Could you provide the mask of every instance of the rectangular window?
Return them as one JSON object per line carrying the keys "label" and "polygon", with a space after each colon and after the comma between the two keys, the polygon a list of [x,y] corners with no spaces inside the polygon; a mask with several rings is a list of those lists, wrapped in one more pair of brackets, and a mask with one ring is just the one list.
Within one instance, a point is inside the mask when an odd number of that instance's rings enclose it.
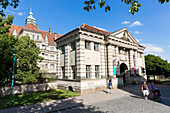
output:
{"label": "rectangular window", "polygon": [[54,55],[50,55],[50,60],[54,60]]}
{"label": "rectangular window", "polygon": [[73,79],[76,79],[75,68],[75,66],[72,66],[72,75]]}
{"label": "rectangular window", "polygon": [[85,41],[85,47],[86,49],[90,49],[90,42],[89,41]]}
{"label": "rectangular window", "polygon": [[62,54],[66,53],[65,52],[65,46],[61,47]]}
{"label": "rectangular window", "polygon": [[71,45],[71,50],[75,50],[75,42],[72,42]]}
{"label": "rectangular window", "polygon": [[64,79],[65,77],[65,69],[66,68],[62,67],[62,75]]}
{"label": "rectangular window", "polygon": [[50,51],[54,51],[54,47],[50,47]]}
{"label": "rectangular window", "polygon": [[45,54],[45,59],[48,59],[48,54]]}
{"label": "rectangular window", "polygon": [[48,69],[48,65],[46,63],[45,65],[45,69]]}
{"label": "rectangular window", "polygon": [[94,43],[94,50],[98,51],[99,49],[99,44],[98,43]]}
{"label": "rectangular window", "polygon": [[48,50],[48,46],[45,46],[45,50]]}
{"label": "rectangular window", "polygon": [[34,35],[32,35],[32,39],[34,40]]}
{"label": "rectangular window", "polygon": [[54,69],[54,64],[51,64],[50,67],[51,70]]}
{"label": "rectangular window", "polygon": [[99,78],[99,65],[95,65],[95,77],[98,78]]}
{"label": "rectangular window", "polygon": [[36,44],[38,45],[36,46],[40,48],[40,44]]}
{"label": "rectangular window", "polygon": [[37,36],[37,40],[39,40],[39,36]]}
{"label": "rectangular window", "polygon": [[90,65],[86,65],[86,78],[90,78],[90,68],[91,66]]}

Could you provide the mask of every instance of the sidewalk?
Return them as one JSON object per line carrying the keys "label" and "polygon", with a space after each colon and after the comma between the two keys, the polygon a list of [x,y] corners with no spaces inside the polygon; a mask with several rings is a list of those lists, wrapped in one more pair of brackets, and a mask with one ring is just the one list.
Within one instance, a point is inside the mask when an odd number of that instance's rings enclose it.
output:
{"label": "sidewalk", "polygon": [[72,98],[57,100],[50,101],[36,104],[29,105],[17,107],[1,110],[0,109],[0,113],[40,113],[55,112],[66,109],[71,108],[78,106],[89,105],[93,103],[100,102],[116,98],[119,98],[123,96],[128,95],[131,90],[131,88],[125,87],[121,89],[113,89],[112,94],[106,94],[106,91],[100,91],[92,93],[87,94],[80,96]]}

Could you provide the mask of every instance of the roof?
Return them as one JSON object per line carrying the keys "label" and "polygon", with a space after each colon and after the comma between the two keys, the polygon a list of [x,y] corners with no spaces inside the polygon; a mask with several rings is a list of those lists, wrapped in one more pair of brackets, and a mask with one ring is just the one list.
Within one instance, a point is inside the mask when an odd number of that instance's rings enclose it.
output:
{"label": "roof", "polygon": [[85,24],[83,24],[78,28],[83,28],[90,31],[98,33],[101,33],[105,35],[109,33],[108,31],[98,28]]}
{"label": "roof", "polygon": [[[83,29],[96,33],[100,34],[105,35],[109,34],[110,32],[107,31],[96,27],[91,26],[86,24],[82,24],[82,25],[75,29],[65,34],[60,36],[59,38],[67,35],[77,30],[82,28]],[[57,39],[58,39],[58,38],[57,37]]]}
{"label": "roof", "polygon": [[[17,36],[21,35],[18,33],[23,29],[35,31],[41,32],[42,34],[43,39],[45,40],[46,35],[47,35],[49,44],[54,44],[55,33],[54,35],[54,33],[50,33],[45,31],[40,30],[37,26],[38,25],[27,24],[23,27],[15,25],[11,25],[11,26],[10,30],[9,28],[10,34],[14,34],[13,33],[16,28]],[[62,35],[57,34],[57,38],[61,37]]]}

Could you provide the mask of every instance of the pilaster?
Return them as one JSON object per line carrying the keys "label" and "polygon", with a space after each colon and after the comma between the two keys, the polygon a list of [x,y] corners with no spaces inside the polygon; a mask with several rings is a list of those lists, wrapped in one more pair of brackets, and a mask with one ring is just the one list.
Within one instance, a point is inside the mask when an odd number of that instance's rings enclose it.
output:
{"label": "pilaster", "polygon": [[85,79],[86,77],[86,73],[85,58],[85,50],[84,52],[85,48],[85,44],[84,40],[79,40],[78,42],[77,40],[76,47],[77,47],[76,52],[77,53],[76,56],[76,61],[77,73],[77,77],[81,79]]}
{"label": "pilaster", "polygon": [[117,66],[116,71],[116,72],[119,77],[120,73],[120,67],[119,54],[119,47],[118,46],[114,47],[116,48],[115,56],[116,60],[115,59],[116,63],[116,68]]}

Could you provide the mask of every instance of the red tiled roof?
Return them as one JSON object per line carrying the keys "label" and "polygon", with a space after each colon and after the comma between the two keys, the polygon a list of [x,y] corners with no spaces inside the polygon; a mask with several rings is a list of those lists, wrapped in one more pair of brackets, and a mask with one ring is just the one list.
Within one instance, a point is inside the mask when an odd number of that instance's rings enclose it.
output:
{"label": "red tiled roof", "polygon": [[[16,28],[17,35],[19,36],[19,32],[23,29],[31,30],[36,31],[42,32],[42,36],[45,41],[46,34],[47,35],[49,43],[50,44],[54,44],[54,42],[55,34],[53,33],[50,34],[49,32],[39,30],[39,27],[38,29],[37,25],[26,24],[25,27],[24,27],[13,25],[12,24],[10,30],[9,28],[10,34],[14,34],[13,33]],[[61,37],[62,35],[57,34],[57,38]]]}
{"label": "red tiled roof", "polygon": [[19,33],[23,27],[14,25],[11,25],[11,26],[10,30],[9,28],[10,34],[14,34],[13,33],[16,28],[17,35],[19,36]]}
{"label": "red tiled roof", "polygon": [[105,35],[109,33],[108,31],[98,28],[85,24],[83,24],[78,28],[84,28],[91,31],[99,33],[105,34]]}
{"label": "red tiled roof", "polygon": [[40,31],[38,27],[36,26],[38,25],[26,24],[24,28],[30,30],[36,31]]}

